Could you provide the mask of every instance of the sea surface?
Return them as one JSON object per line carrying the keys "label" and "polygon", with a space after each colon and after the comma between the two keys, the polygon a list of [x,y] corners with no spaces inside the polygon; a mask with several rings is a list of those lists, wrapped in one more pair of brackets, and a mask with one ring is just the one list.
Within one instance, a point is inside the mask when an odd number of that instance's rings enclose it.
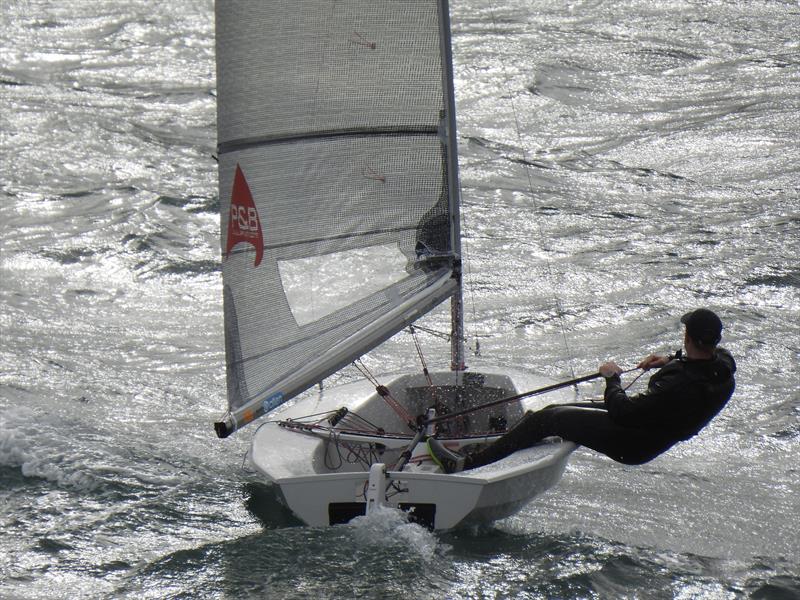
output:
{"label": "sea surface", "polygon": [[[497,365],[561,379],[592,372],[609,357],[629,368],[648,353],[673,351],[681,345],[680,314],[699,305],[717,310],[725,323],[723,344],[738,358],[738,388],[728,407],[699,436],[642,467],[623,466],[583,449],[575,453],[560,484],[513,517],[484,528],[433,534],[392,513],[333,528],[298,527],[245,466],[251,430],[219,441],[211,425],[225,410],[218,201],[215,160],[215,78],[213,4],[210,0],[1,0],[0,16],[0,598],[532,599],[537,598],[800,598],[800,7],[795,0],[620,1],[451,0],[459,127],[470,366]],[[364,359],[374,372],[419,368],[412,340],[402,333]],[[447,367],[446,343],[432,335],[421,340],[430,367]],[[443,307],[424,321],[432,329],[445,329],[449,312]],[[599,395],[600,383],[580,387],[581,398]],[[326,385],[358,376],[348,368]]]}

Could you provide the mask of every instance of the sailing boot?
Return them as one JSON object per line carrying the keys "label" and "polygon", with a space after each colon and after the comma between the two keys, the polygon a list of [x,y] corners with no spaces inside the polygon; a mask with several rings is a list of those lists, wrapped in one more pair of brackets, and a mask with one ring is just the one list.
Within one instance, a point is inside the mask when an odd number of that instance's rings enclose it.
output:
{"label": "sailing boot", "polygon": [[464,470],[465,456],[448,449],[438,440],[432,437],[428,437],[427,442],[428,451],[433,461],[446,473],[455,473]]}

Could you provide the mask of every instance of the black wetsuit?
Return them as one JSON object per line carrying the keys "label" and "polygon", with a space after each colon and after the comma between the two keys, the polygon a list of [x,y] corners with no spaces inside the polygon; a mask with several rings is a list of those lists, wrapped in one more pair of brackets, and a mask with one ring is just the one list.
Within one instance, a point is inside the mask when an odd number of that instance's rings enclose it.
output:
{"label": "black wetsuit", "polygon": [[650,378],[646,392],[630,397],[623,390],[619,376],[607,378],[603,404],[583,403],[550,406],[540,411],[526,413],[520,422],[494,443],[482,450],[466,457],[464,468],[474,468],[500,459],[520,449],[529,447],[550,436],[558,436],[606,455],[618,462],[629,464],[641,464],[651,460],[679,442],[693,437],[724,407],[734,391],[735,360],[727,350],[717,347],[714,358],[707,360],[689,360],[679,353]]}

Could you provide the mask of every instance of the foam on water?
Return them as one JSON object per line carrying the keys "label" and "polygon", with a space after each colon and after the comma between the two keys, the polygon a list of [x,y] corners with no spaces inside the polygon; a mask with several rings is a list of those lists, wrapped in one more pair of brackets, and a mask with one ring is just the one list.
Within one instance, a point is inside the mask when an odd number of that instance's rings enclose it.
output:
{"label": "foam on water", "polygon": [[19,470],[24,477],[43,479],[53,483],[60,488],[69,488],[83,492],[90,492],[98,488],[99,484],[95,477],[86,470],[77,449],[59,435],[60,423],[55,419],[41,412],[22,407],[5,411],[0,416],[0,467],[8,467]]}
{"label": "foam on water", "polygon": [[384,551],[392,548],[403,547],[406,551],[418,556],[424,560],[429,561],[435,558],[436,554],[445,550],[446,546],[442,544],[435,534],[423,526],[410,522],[407,514],[399,510],[383,506],[379,506],[368,514],[354,519],[347,525],[353,528],[354,540],[360,545],[366,548],[373,546]]}

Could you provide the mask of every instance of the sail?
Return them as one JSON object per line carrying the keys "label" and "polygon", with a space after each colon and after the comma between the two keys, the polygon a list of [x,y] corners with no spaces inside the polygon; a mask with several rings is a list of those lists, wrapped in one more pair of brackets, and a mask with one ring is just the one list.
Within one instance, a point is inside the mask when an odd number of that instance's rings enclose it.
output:
{"label": "sail", "polygon": [[228,0],[216,3],[219,187],[229,417],[216,428],[222,437],[300,393],[380,343],[457,291],[461,283],[453,276],[458,250],[452,89],[449,74],[449,27],[446,12],[436,0],[310,0],[256,2]]}

